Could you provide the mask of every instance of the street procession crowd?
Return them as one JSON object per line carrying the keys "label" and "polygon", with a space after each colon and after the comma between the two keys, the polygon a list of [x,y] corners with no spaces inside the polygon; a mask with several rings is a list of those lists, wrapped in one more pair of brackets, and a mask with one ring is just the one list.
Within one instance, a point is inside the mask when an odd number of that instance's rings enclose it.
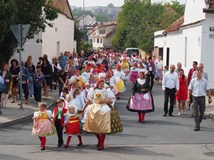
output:
{"label": "street procession crowd", "polygon": [[[144,123],[145,114],[149,112],[153,112],[155,108],[152,93],[154,82],[162,84],[162,88],[164,92],[164,116],[173,116],[173,112],[175,100],[178,108],[178,116],[184,113],[187,99],[189,103],[188,108],[193,108],[193,113],[195,120],[195,131],[200,130],[200,124],[202,121],[205,108],[205,96],[208,95],[208,102],[212,102],[210,90],[208,86],[208,78],[207,74],[203,69],[203,63],[193,62],[193,67],[189,71],[188,76],[184,76],[184,71],[180,62],[176,65],[164,66],[160,56],[157,58],[154,56],[143,59],[140,57],[139,53],[135,52],[131,55],[112,51],[95,51],[89,50],[85,52],[83,50],[80,54],[67,52],[61,53],[59,57],[52,57],[52,62],[47,55],[38,58],[38,62],[35,66],[32,60],[32,56],[28,56],[26,62],[22,62],[22,71],[20,71],[19,62],[15,59],[10,60],[11,65],[5,64],[0,74],[1,107],[7,109],[8,94],[11,89],[13,103],[19,102],[20,93],[19,92],[19,85],[21,82],[24,93],[25,101],[27,105],[29,97],[34,97],[35,103],[38,103],[38,111],[34,112],[33,119],[34,123],[33,125],[32,134],[39,137],[41,144],[41,150],[45,150],[46,140],[46,136],[50,136],[57,133],[58,141],[58,147],[64,146],[64,148],[68,148],[73,135],[77,136],[79,141],[78,146],[83,146],[82,134],[89,133],[93,133],[97,139],[97,146],[98,150],[103,150],[106,134],[118,133],[123,131],[123,127],[118,113],[115,106],[115,101],[120,99],[120,94],[126,90],[126,84],[132,82],[133,85],[128,103],[126,107],[128,111],[134,112],[138,112],[138,122]],[[49,90],[56,90],[57,86],[59,91],[56,105],[52,111],[47,109],[46,103],[42,102],[42,88],[44,91],[45,99],[47,99]],[[63,134],[68,135],[65,144],[63,140]],[[20,73],[22,77],[22,83],[19,79]],[[167,106],[170,98],[170,107]]]}

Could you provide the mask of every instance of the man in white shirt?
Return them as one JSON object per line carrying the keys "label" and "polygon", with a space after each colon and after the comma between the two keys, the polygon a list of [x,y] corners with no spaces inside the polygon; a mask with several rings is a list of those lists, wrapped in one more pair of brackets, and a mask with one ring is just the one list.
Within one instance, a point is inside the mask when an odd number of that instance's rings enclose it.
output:
{"label": "man in white shirt", "polygon": [[[173,107],[175,99],[175,95],[177,91],[178,89],[179,91],[179,84],[178,75],[175,71],[175,65],[170,65],[170,71],[166,72],[163,77],[162,85],[162,89],[164,93],[164,116],[163,114],[164,118],[168,113],[169,111],[169,116],[173,117],[173,111],[174,107]],[[168,103],[170,97],[170,107],[168,110]]]}
{"label": "man in white shirt", "polygon": [[200,124],[202,121],[205,109],[205,104],[206,106],[205,99],[206,93],[208,96],[208,103],[210,103],[212,102],[210,90],[208,87],[208,81],[203,77],[202,76],[202,71],[199,69],[197,69],[196,72],[197,77],[192,79],[188,88],[189,90],[189,102],[190,100],[190,95],[194,96],[193,97],[193,109],[195,121],[195,127],[194,131],[199,131],[200,129]]}

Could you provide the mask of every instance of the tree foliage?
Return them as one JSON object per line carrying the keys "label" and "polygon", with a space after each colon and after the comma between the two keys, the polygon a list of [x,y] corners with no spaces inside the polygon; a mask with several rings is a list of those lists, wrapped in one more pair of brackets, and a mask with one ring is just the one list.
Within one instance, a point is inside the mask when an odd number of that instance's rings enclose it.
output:
{"label": "tree foliage", "polygon": [[83,50],[85,51],[87,50],[92,47],[91,46],[88,42],[87,39],[86,35],[87,37],[87,33],[86,29],[84,32],[84,30],[80,30],[77,22],[75,22],[74,38],[77,44],[77,53],[80,53],[82,49]]}
{"label": "tree foliage", "polygon": [[1,10],[0,15],[1,19],[0,20],[0,28],[1,32],[0,37],[0,61],[3,62],[8,62],[8,61],[13,53],[14,50],[17,46],[17,42],[12,33],[10,26],[16,24],[28,24],[32,25],[28,33],[28,39],[34,38],[35,35],[42,31],[45,31],[45,27],[48,26],[52,26],[50,22],[56,18],[57,18],[57,10],[52,7],[51,5],[51,1],[43,0],[0,0],[0,6]]}
{"label": "tree foliage", "polygon": [[176,0],[171,3],[161,4],[163,3],[153,3],[149,0],[125,0],[125,4],[123,5],[122,10],[119,14],[118,19],[118,23],[113,41],[116,48],[124,49],[130,47],[137,47],[146,51],[149,51],[153,49],[153,45],[154,41],[153,39],[153,35],[155,31],[164,29],[177,19],[183,15],[184,11],[184,6],[180,5]]}

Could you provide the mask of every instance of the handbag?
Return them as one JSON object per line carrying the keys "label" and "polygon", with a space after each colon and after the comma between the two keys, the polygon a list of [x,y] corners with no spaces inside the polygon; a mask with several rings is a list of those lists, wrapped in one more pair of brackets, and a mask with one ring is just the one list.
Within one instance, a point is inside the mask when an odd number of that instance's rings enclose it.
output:
{"label": "handbag", "polygon": [[121,120],[117,111],[112,105],[107,105],[110,107],[111,111],[110,110],[111,120],[111,133],[116,133],[124,131],[123,130],[123,129],[122,125]]}

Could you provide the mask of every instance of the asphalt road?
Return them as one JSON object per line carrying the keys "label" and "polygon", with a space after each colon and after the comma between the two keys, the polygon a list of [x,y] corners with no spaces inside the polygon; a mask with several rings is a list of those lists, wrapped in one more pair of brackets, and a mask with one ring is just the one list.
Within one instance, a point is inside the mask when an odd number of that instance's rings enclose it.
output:
{"label": "asphalt road", "polygon": [[[120,113],[124,129],[122,133],[107,136],[105,150],[103,151],[97,151],[95,146],[96,142],[95,136],[91,135],[83,135],[83,139],[84,147],[77,147],[77,137],[73,137],[70,148],[66,149],[56,147],[57,141],[56,136],[48,137],[47,140],[47,146],[45,151],[40,151],[39,141],[38,138],[31,135],[32,121],[30,120],[24,123],[15,125],[5,128],[0,128],[0,160],[41,160],[39,159],[46,160],[100,160],[137,160],[141,158],[145,160],[191,160],[210,160],[214,159],[214,122],[209,119],[203,120],[201,127],[201,131],[197,132],[193,132],[194,126],[193,118],[191,118],[191,111],[187,110],[185,115],[177,116],[177,109],[174,110],[174,117],[163,117],[163,95],[160,85],[155,85],[152,93],[153,93],[155,104],[155,112],[147,114],[146,115],[144,124],[137,122],[138,117],[136,113],[129,112],[125,109],[130,93],[130,85],[129,85],[126,92],[122,94],[121,99],[116,103],[117,109]],[[64,137],[64,142],[66,139],[66,134]]]}

